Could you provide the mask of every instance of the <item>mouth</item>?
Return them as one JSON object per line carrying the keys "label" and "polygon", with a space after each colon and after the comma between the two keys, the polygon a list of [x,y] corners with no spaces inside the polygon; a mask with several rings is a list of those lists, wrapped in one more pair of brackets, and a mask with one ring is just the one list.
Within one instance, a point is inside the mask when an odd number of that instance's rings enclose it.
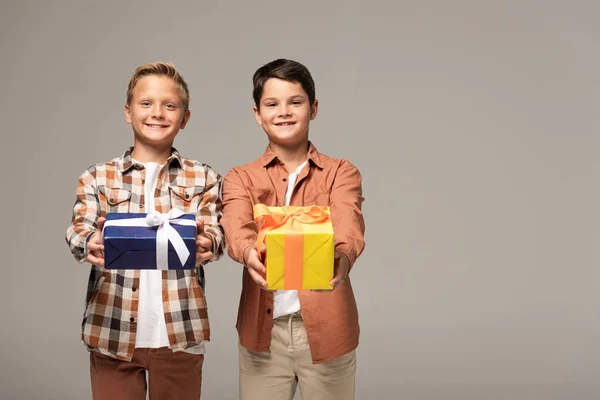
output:
{"label": "mouth", "polygon": [[153,124],[144,124],[147,126],[151,128],[156,129],[164,128],[168,127],[167,125]]}
{"label": "mouth", "polygon": [[287,121],[285,122],[275,123],[276,126],[292,126],[296,124],[296,122],[292,121]]}

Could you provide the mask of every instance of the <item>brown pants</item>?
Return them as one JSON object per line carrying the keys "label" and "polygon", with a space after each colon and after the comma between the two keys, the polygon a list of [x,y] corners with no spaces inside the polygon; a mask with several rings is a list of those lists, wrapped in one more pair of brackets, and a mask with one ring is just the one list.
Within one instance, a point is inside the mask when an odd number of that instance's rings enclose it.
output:
{"label": "brown pants", "polygon": [[279,317],[273,321],[271,347],[271,353],[261,353],[239,346],[240,378],[240,400],[292,400],[298,385],[303,400],[354,400],[356,360],[354,351],[332,360],[319,364],[313,364],[303,320],[299,315]]}
{"label": "brown pants", "polygon": [[173,352],[167,347],[153,349],[143,348],[136,348],[131,362],[121,361],[101,354],[97,352],[90,352],[90,371],[93,400],[146,400],[146,371],[148,371],[149,394],[150,400],[166,400],[170,399],[185,400],[195,400],[200,399],[204,355],[198,355],[181,352]]}

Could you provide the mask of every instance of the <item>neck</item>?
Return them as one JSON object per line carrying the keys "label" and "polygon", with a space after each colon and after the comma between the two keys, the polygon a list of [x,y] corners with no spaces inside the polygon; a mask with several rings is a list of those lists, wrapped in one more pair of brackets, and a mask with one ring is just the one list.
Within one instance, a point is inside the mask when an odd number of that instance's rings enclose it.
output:
{"label": "neck", "polygon": [[304,143],[300,146],[290,148],[271,143],[270,145],[271,149],[277,156],[280,161],[284,164],[286,168],[290,173],[294,171],[297,167],[307,160],[308,147],[308,143]]}
{"label": "neck", "polygon": [[163,148],[158,148],[146,145],[139,143],[134,143],[134,148],[131,154],[134,159],[139,162],[144,163],[150,162],[154,162],[161,165],[165,164],[167,160],[171,154],[171,145]]}

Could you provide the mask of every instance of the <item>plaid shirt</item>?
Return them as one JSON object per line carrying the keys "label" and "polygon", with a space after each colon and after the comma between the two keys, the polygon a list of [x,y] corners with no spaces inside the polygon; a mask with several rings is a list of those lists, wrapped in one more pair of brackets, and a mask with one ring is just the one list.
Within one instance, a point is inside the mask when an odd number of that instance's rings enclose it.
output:
{"label": "plaid shirt", "polygon": [[[82,340],[88,349],[122,360],[130,361],[134,353],[139,292],[139,270],[109,270],[92,264],[86,298],[86,307],[82,323]],[[88,241],[97,228],[97,220],[110,212],[145,212],[144,185],[146,172],[144,166],[133,162],[130,148],[122,156],[104,164],[93,165],[79,177],[76,200],[73,211],[72,222],[66,233],[66,240],[76,260],[81,263],[86,262]],[[213,261],[222,256],[224,245],[223,233],[219,223],[222,213],[222,208],[220,195],[222,178],[208,166],[197,161],[182,158],[174,148],[171,155],[159,173],[155,196],[155,207],[158,212],[167,213],[172,207],[204,219],[206,233],[213,239]],[[210,333],[204,290],[204,275],[202,266],[191,270],[171,270],[162,272],[162,293],[166,324],[171,350],[180,351],[209,339]]]}

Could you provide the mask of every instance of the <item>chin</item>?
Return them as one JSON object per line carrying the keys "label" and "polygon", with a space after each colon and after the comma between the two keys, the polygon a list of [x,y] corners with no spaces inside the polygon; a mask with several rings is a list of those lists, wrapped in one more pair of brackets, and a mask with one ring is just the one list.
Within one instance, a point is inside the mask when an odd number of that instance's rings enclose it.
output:
{"label": "chin", "polygon": [[276,138],[270,137],[270,141],[278,145],[283,146],[292,146],[299,145],[305,142],[306,141],[302,138]]}
{"label": "chin", "polygon": [[163,146],[168,143],[172,143],[174,140],[174,138],[169,136],[159,136],[161,137],[144,135],[145,136],[138,137],[141,142],[156,146]]}
{"label": "chin", "polygon": [[282,135],[272,134],[268,136],[270,141],[278,144],[285,145],[289,145],[302,143],[308,140],[308,135],[295,134],[287,135]]}

